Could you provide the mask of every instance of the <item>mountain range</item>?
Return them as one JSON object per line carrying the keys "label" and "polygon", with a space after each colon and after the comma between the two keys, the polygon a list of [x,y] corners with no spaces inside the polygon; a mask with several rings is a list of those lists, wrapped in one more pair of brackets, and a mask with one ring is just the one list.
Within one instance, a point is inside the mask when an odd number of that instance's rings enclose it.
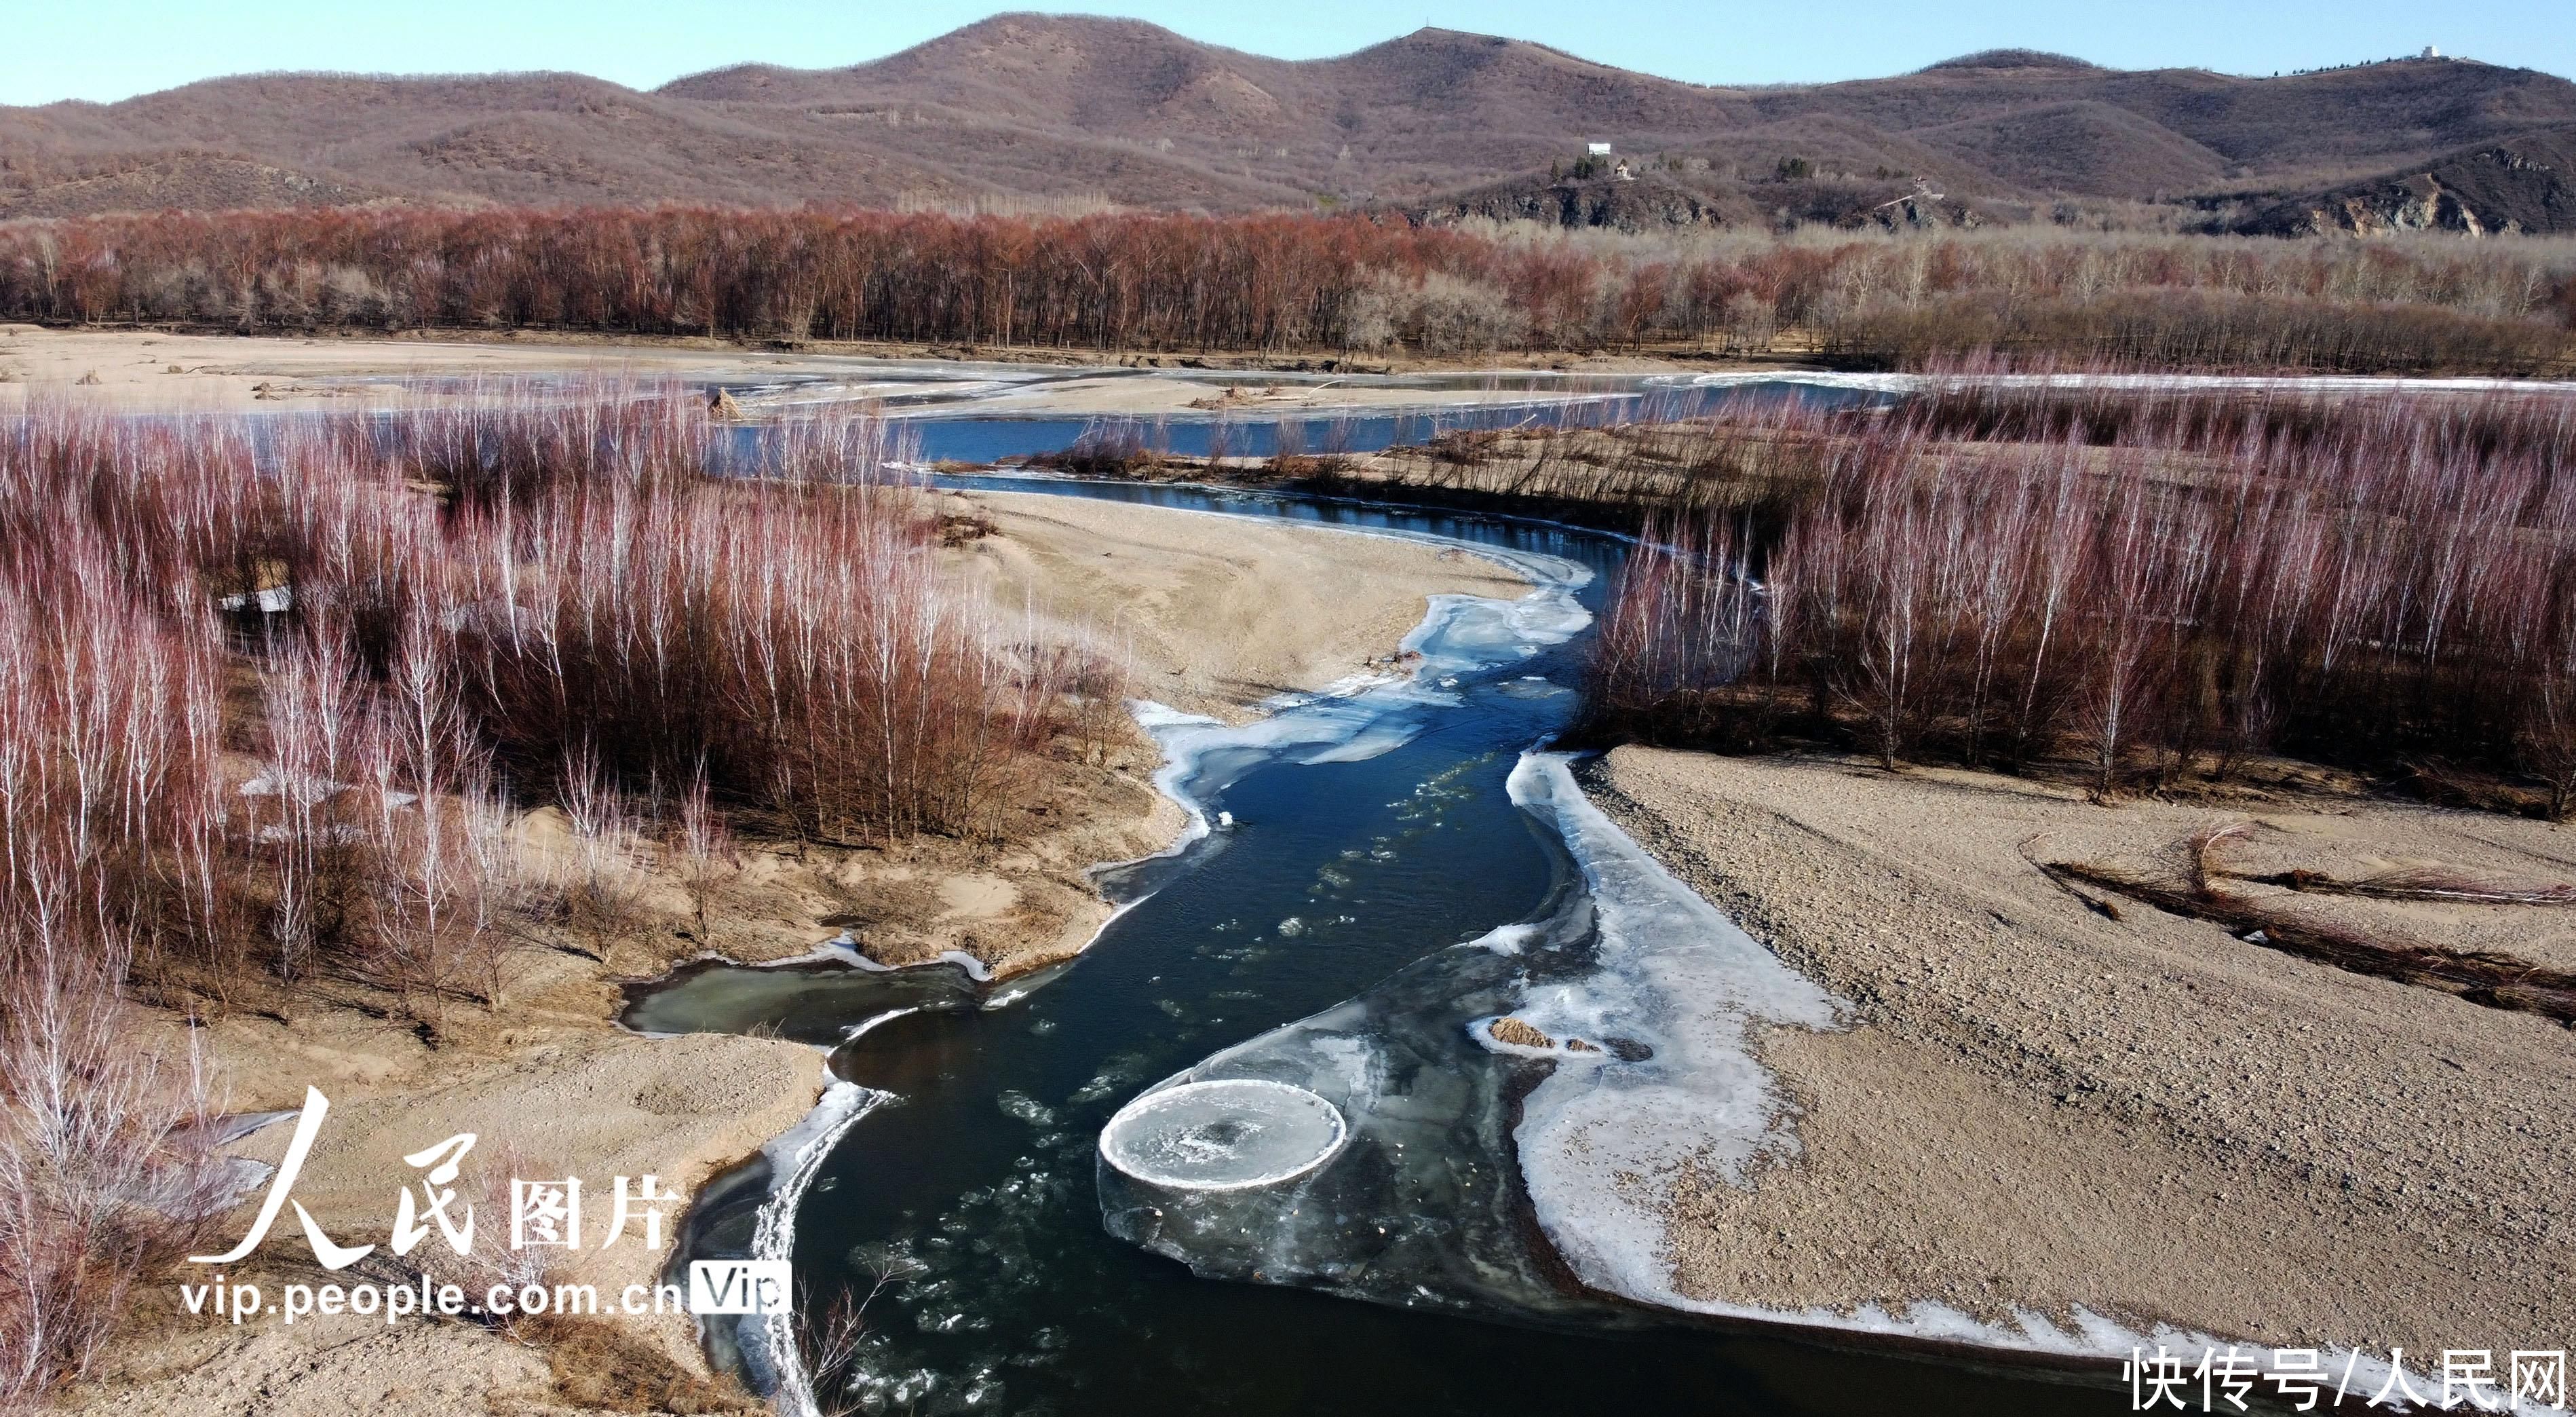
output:
{"label": "mountain range", "polygon": [[[1625,225],[1841,220],[2141,219],[2135,203],[2208,224],[2269,231],[2429,226],[2469,231],[2576,229],[2576,83],[2546,73],[2469,60],[2417,58],[2265,78],[2182,69],[2125,72],[2036,51],[1986,51],[1899,76],[1819,85],[1708,87],[1617,69],[1532,43],[1430,28],[1336,58],[1289,62],[1202,44],[1140,21],[1005,14],[871,63],[817,70],[742,64],[641,91],[562,72],[427,78],[275,73],[210,80],[115,103],[0,107],[0,217],[373,203],[830,203],[1065,210],[1098,204],[1193,210],[1391,208],[1434,219],[1482,213]],[[1588,144],[1605,141],[1637,185],[1608,191],[1616,170],[1582,163]]]}

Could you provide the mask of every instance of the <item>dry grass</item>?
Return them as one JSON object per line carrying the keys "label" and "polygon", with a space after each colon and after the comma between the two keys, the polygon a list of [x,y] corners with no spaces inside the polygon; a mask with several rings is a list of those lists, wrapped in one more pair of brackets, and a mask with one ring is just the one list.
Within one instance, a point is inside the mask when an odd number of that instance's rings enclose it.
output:
{"label": "dry grass", "polygon": [[739,1387],[689,1370],[653,1344],[597,1318],[548,1316],[529,1323],[527,1336],[542,1347],[550,1367],[555,1393],[563,1403],[587,1411],[670,1414],[748,1414],[768,1411],[767,1404],[744,1393]]}

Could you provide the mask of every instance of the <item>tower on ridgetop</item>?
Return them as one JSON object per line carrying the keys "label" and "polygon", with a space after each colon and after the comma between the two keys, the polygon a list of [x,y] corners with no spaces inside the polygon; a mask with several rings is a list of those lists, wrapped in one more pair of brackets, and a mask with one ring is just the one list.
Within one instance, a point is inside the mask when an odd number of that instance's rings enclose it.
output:
{"label": "tower on ridgetop", "polygon": [[2427,45],[2422,51],[2419,57],[2425,59],[2439,59],[2443,57],[2438,47],[2433,45]]}

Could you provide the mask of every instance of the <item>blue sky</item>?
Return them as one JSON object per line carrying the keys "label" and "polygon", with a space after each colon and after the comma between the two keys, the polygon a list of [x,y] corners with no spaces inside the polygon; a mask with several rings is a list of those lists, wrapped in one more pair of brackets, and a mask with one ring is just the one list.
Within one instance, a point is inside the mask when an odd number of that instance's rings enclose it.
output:
{"label": "blue sky", "polygon": [[1145,18],[1201,40],[1280,57],[1313,58],[1360,48],[1426,24],[1534,39],[1603,62],[1701,83],[1805,82],[1896,73],[1979,48],[2019,46],[2058,50],[2117,67],[2195,66],[2262,74],[2415,52],[2429,42],[2449,53],[2576,76],[2576,9],[2565,0],[2466,0],[2445,4],[2342,0],[2338,3],[2189,0],[1934,0],[1930,3],[1790,3],[1486,0],[1268,0],[1264,3],[1169,3],[1162,0],[1033,7],[922,0],[815,3],[685,0],[273,0],[236,4],[143,0],[0,0],[0,103],[23,104],[74,98],[107,101],[216,75],[288,68],[417,73],[568,68],[642,88],[691,72],[748,59],[821,68],[877,58],[994,12],[1040,8]]}

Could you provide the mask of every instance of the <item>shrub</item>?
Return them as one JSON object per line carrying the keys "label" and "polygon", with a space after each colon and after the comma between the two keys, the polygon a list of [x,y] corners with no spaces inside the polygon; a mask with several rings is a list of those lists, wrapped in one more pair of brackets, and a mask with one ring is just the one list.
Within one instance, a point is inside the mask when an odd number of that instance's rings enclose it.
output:
{"label": "shrub", "polygon": [[2576,696],[2576,399],[2173,391],[2103,380],[2075,389],[1961,380],[1878,415],[1737,410],[1693,431],[1711,443],[1771,447],[1792,431],[1821,450],[1813,496],[1774,503],[1770,520],[1708,509],[1678,491],[1624,571],[1594,653],[1589,708],[1595,733],[1759,748],[1790,732],[1856,742],[1888,764],[1919,757],[2020,764],[2053,752],[2075,753],[2098,792],[2275,749],[2371,769],[2432,758],[2536,781],[2562,816],[2576,795]]}
{"label": "shrub", "polygon": [[[1082,649],[1017,627],[935,574],[935,521],[891,472],[885,426],[863,412],[802,419],[739,457],[678,389],[602,387],[561,391],[498,387],[459,406],[283,425],[256,437],[243,419],[124,420],[46,399],[0,422],[0,1127],[0,1406],[31,1399],[87,1364],[133,1283],[213,1201],[203,1086],[137,1047],[121,988],[194,1009],[250,997],[274,1009],[322,970],[379,984],[433,1031],[454,1007],[498,1000],[505,915],[617,913],[663,790],[682,785],[680,875],[702,902],[733,828],[833,841],[976,831],[1025,758],[1116,687]],[[559,804],[575,820],[580,859],[547,899],[508,844],[514,809]]]}

